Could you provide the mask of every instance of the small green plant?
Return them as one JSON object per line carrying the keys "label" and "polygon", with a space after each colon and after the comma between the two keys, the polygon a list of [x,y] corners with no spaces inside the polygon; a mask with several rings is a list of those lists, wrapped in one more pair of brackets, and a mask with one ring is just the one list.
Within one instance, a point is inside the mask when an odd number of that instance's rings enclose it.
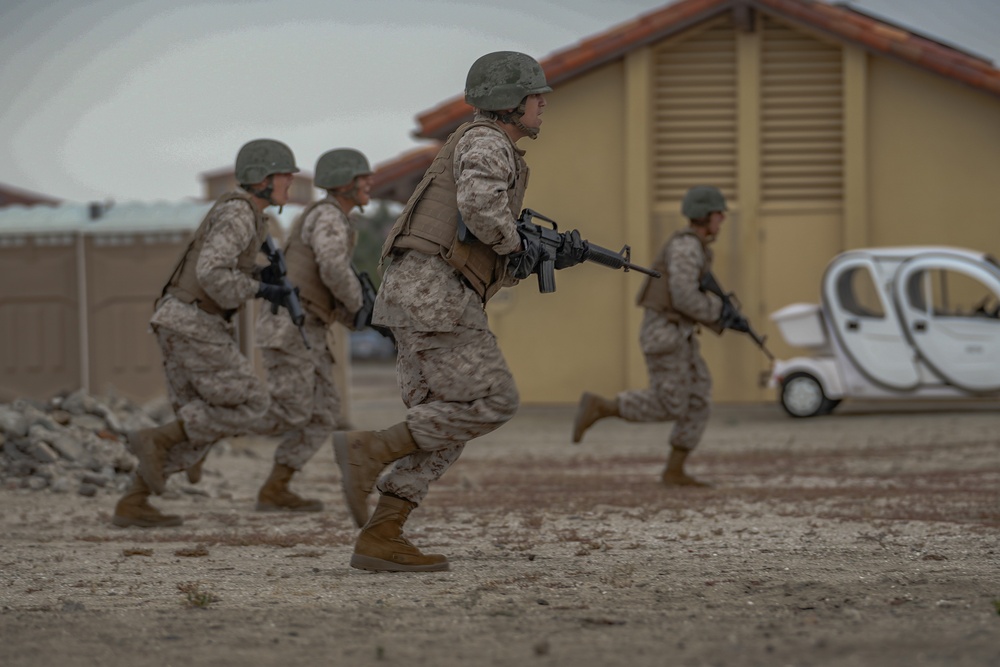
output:
{"label": "small green plant", "polygon": [[219,598],[211,592],[206,590],[202,590],[199,582],[188,582],[186,583],[178,583],[177,587],[180,592],[185,595],[185,602],[186,606],[194,608],[207,608],[211,603],[219,601]]}

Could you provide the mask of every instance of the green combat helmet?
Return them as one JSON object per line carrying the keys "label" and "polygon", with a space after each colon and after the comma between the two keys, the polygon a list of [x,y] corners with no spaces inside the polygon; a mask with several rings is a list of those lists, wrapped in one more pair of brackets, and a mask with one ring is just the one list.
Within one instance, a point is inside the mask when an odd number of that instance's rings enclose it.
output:
{"label": "green combat helmet", "polygon": [[371,174],[372,170],[366,157],[359,151],[347,148],[342,148],[329,151],[320,156],[316,164],[313,182],[315,187],[328,190],[338,188],[350,184],[354,178],[358,176]]}
{"label": "green combat helmet", "polygon": [[695,186],[688,190],[683,199],[681,208],[683,216],[691,220],[702,220],[714,212],[727,211],[726,200],[720,190],[713,186]]}
{"label": "green combat helmet", "polygon": [[271,175],[276,174],[295,173],[299,171],[295,163],[294,155],[289,147],[279,141],[267,139],[258,139],[246,143],[240,150],[237,156],[235,166],[235,174],[237,183],[245,185],[259,183]]}
{"label": "green combat helmet", "polygon": [[465,102],[476,108],[489,111],[497,111],[517,108],[525,97],[534,94],[551,92],[540,64],[533,58],[523,53],[507,51],[485,54],[474,62],[468,73],[465,89]]}

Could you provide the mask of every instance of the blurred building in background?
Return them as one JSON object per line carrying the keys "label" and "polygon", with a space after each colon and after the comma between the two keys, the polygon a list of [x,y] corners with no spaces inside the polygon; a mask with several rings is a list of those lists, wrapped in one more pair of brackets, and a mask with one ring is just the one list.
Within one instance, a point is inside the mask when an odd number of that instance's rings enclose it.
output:
{"label": "blurred building in background", "polygon": [[[963,246],[1000,256],[997,216],[989,196],[1000,179],[1000,71],[989,59],[842,3],[813,0],[680,0],[540,59],[551,87],[540,140],[520,142],[532,171],[525,205],[557,220],[562,229],[579,228],[584,238],[614,250],[629,242],[634,262],[648,266],[661,244],[686,223],[679,214],[682,194],[693,185],[714,184],[724,191],[731,209],[715,250],[715,271],[723,286],[736,292],[755,327],[767,335],[778,332],[767,315],[792,302],[818,302],[818,287],[829,260],[843,250],[869,246],[939,244]],[[489,304],[490,319],[526,402],[574,403],[583,388],[605,394],[646,385],[646,371],[637,340],[642,311],[634,305],[643,275],[610,272],[601,266],[583,265],[557,273],[557,293],[540,295],[531,282],[503,292]],[[377,166],[375,196],[406,200],[441,141],[473,114],[460,95],[416,116],[416,135],[430,141],[426,152],[412,151]],[[718,401],[760,401],[771,397],[757,382],[768,361],[750,341],[731,331],[721,337],[701,336]],[[779,357],[794,352],[778,335],[768,341]],[[928,0],[914,0],[905,6],[929,5]]]}
{"label": "blurred building in background", "polygon": [[48,196],[31,192],[0,183],[0,208],[8,206],[17,205],[31,206],[32,205],[46,205],[53,206],[59,203],[59,200]]}
{"label": "blurred building in background", "polygon": [[[871,246],[948,244],[1000,255],[1000,240],[990,196],[1000,179],[1000,74],[994,63],[962,47],[842,4],[811,0],[679,0],[540,59],[552,86],[540,141],[522,141],[533,174],[525,203],[605,248],[632,247],[633,261],[647,266],[668,236],[685,224],[679,213],[681,195],[692,185],[715,184],[724,190],[731,209],[716,249],[716,273],[724,286],[736,292],[757,330],[778,333],[767,315],[792,302],[817,302],[823,269],[842,250]],[[62,390],[115,391],[139,401],[165,392],[157,345],[147,330],[152,308],[171,268],[214,199],[236,186],[232,168],[202,172],[204,199],[197,202],[71,204],[0,184],[0,402],[19,397],[45,399]],[[637,341],[641,313],[634,300],[644,276],[586,264],[556,274],[558,292],[541,296],[530,280],[490,302],[490,318],[526,403],[574,403],[584,388],[604,394],[645,385],[647,376]],[[459,96],[415,116],[426,146],[376,166],[375,198],[405,202],[444,139],[473,113]],[[702,336],[717,401],[771,400],[757,381],[767,362],[749,340],[730,331],[721,338]],[[317,195],[308,173],[299,173],[292,188],[293,205],[272,213],[275,236]],[[335,343],[344,386],[350,383],[346,330]],[[252,312],[241,317],[241,344],[252,351]],[[767,342],[780,357],[793,352],[779,336]],[[931,0],[914,0],[905,7],[932,4]]]}

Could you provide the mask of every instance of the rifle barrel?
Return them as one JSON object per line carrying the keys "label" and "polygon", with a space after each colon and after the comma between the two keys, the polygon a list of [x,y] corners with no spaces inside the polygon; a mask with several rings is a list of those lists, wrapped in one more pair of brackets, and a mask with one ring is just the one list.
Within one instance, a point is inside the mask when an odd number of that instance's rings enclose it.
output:
{"label": "rifle barrel", "polygon": [[587,247],[587,251],[584,260],[604,265],[614,269],[624,268],[626,271],[633,270],[655,277],[661,277],[660,273],[654,270],[632,263],[624,252],[619,253],[586,241]]}
{"label": "rifle barrel", "polygon": [[634,270],[644,274],[656,278],[663,276],[659,271],[630,263],[626,263],[625,267],[630,270]]}

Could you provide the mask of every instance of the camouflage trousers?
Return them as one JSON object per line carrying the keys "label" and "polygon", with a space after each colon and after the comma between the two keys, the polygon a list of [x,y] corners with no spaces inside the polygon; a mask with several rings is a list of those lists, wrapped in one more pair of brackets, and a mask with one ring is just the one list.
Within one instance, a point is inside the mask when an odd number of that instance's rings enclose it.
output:
{"label": "camouflage trousers", "polygon": [[253,433],[255,424],[267,413],[270,403],[267,387],[257,376],[250,361],[241,353],[235,340],[225,343],[207,342],[161,327],[154,328],[161,349],[169,396],[176,416],[183,422],[188,441],[174,446],[168,452],[164,470],[167,475],[187,469],[203,458],[214,443],[222,438]]}
{"label": "camouflage trousers", "polygon": [[640,422],[676,421],[669,440],[671,446],[686,450],[693,450],[700,441],[707,425],[710,413],[711,389],[711,378],[706,364],[700,353],[700,347],[696,337],[692,335],[669,352],[656,354],[645,353],[645,357],[650,383],[648,389],[628,391],[618,394],[619,415],[627,421]]}
{"label": "camouflage trousers", "polygon": [[461,327],[446,333],[430,333],[401,328],[392,329],[398,345],[397,370],[404,404],[409,407],[405,421],[420,450],[397,461],[377,484],[382,493],[391,493],[419,504],[427,494],[430,484],[440,478],[459,457],[467,441],[493,431],[511,419],[520,403],[517,388],[494,336],[485,326],[485,313],[482,313],[484,329]]}
{"label": "camouflage trousers", "polygon": [[314,318],[307,318],[303,328],[311,349],[306,349],[301,337],[284,312],[282,314],[293,331],[292,339],[282,347],[262,347],[261,352],[271,394],[271,407],[257,430],[259,434],[281,436],[273,458],[276,463],[300,470],[320,448],[336,427],[341,408],[341,400],[334,378],[334,360],[326,342],[326,325]]}

